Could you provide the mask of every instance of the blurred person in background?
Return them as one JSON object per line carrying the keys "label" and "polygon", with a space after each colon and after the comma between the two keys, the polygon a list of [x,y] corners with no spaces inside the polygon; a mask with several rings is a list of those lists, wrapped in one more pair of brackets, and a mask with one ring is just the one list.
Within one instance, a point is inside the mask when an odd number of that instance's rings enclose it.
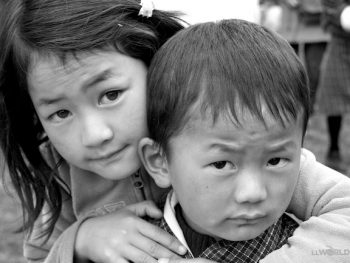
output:
{"label": "blurred person in background", "polygon": [[350,111],[350,33],[350,0],[322,0],[323,11],[322,16],[322,26],[331,34],[331,38],[324,55],[321,68],[320,84],[317,96],[316,106],[315,110],[327,116],[327,125],[329,136],[329,145],[327,155],[326,164],[343,172],[345,165],[342,160],[339,142],[339,137],[341,129],[343,116]]}
{"label": "blurred person in background", "polygon": [[314,104],[319,82],[320,69],[321,61],[329,39],[329,34],[322,29],[321,23],[322,9],[321,0],[260,0],[261,10],[261,24],[281,34],[291,45],[300,57],[306,67],[310,83],[311,103]]}

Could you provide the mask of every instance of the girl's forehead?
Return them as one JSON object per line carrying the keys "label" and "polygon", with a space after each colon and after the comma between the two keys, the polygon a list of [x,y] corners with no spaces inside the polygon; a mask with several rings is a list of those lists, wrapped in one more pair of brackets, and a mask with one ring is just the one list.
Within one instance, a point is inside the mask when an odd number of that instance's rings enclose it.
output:
{"label": "girl's forehead", "polygon": [[46,55],[33,54],[30,59],[30,60],[27,77],[28,83],[30,88],[42,83],[48,78],[52,80],[54,76],[58,76],[63,69],[63,63],[61,63],[57,57],[53,55],[45,54]]}
{"label": "girl's forehead", "polygon": [[72,68],[73,57],[69,55],[65,56],[65,58],[62,58],[55,54],[51,53],[33,53],[30,57],[30,61],[28,71],[28,75],[35,76],[39,76],[43,73],[48,73],[46,72],[52,71],[57,73],[66,71],[71,68]]}
{"label": "girl's forehead", "polygon": [[81,69],[85,67],[91,63],[88,63],[94,60],[98,60],[98,58],[103,58],[103,54],[84,53],[70,54],[66,54],[61,57],[55,54],[48,53],[40,54],[36,53],[31,56],[30,60],[29,69],[29,73],[34,73],[44,71],[53,71],[57,73],[62,73],[69,74],[73,72]]}
{"label": "girl's forehead", "polygon": [[34,54],[31,58],[28,73],[28,81],[29,85],[35,85],[48,82],[54,82],[55,84],[66,85],[77,80],[84,81],[99,72],[109,69],[111,69],[116,75],[121,69],[120,65],[123,65],[124,60],[130,58],[115,51],[98,51],[94,52],[84,52],[73,54],[68,54],[63,57],[53,54]]}
{"label": "girl's forehead", "polygon": [[122,54],[115,51],[99,51],[66,56],[63,61],[60,57],[52,55],[44,55],[34,56],[30,64],[27,78],[30,94],[35,94],[39,97],[59,95],[70,94],[74,91],[85,90],[91,87],[113,86],[124,87],[139,85],[145,88],[146,83],[147,67],[142,61]]}

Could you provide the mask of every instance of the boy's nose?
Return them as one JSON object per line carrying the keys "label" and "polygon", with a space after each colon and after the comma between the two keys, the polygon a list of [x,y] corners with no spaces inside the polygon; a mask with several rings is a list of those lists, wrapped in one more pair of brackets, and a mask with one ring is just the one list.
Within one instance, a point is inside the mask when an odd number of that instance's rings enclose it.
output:
{"label": "boy's nose", "polygon": [[82,143],[84,146],[89,147],[98,146],[109,140],[113,138],[113,130],[101,117],[97,116],[90,116],[84,120],[84,125],[82,125],[81,137]]}
{"label": "boy's nose", "polygon": [[236,187],[235,196],[236,202],[241,203],[257,203],[263,201],[267,198],[267,191],[262,172],[258,171],[255,169],[250,169],[241,173],[238,177],[236,183]]}

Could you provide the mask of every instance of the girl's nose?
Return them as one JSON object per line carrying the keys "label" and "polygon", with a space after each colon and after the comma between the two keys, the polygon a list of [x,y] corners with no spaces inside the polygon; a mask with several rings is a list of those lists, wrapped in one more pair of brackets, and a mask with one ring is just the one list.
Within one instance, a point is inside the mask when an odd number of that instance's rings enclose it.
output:
{"label": "girl's nose", "polygon": [[99,146],[100,145],[107,141],[111,140],[113,137],[113,129],[99,116],[90,116],[84,120],[84,125],[82,125],[82,137],[81,135],[82,144],[87,147]]}
{"label": "girl's nose", "polygon": [[235,196],[236,202],[241,203],[257,203],[263,201],[267,198],[267,191],[262,172],[255,169],[249,169],[249,170],[241,172],[238,176],[236,183],[236,187]]}

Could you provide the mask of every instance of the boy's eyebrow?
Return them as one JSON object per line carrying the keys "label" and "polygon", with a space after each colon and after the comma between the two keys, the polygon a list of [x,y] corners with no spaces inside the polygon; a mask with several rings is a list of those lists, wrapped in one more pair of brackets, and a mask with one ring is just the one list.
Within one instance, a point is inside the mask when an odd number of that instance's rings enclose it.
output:
{"label": "boy's eyebrow", "polygon": [[239,145],[235,145],[227,143],[213,143],[208,146],[208,148],[209,150],[214,149],[218,149],[225,152],[240,151],[244,150],[244,147],[240,147]]}
{"label": "boy's eyebrow", "polygon": [[[245,147],[243,146],[239,146],[238,144],[224,143],[213,143],[209,145],[208,144],[208,149],[218,149],[224,152],[240,152],[245,150]],[[286,140],[286,141],[279,142],[273,145],[268,146],[266,149],[270,151],[279,151],[285,149],[286,149],[289,147],[293,147],[293,148],[297,147],[297,145],[294,141],[290,140]]]}
{"label": "boy's eyebrow", "polygon": [[292,140],[286,140],[288,141],[279,142],[281,143],[277,143],[274,145],[270,145],[272,146],[268,147],[268,150],[273,151],[280,151],[281,149],[285,149],[284,150],[290,147],[291,148],[296,148],[297,146],[296,142]]}

